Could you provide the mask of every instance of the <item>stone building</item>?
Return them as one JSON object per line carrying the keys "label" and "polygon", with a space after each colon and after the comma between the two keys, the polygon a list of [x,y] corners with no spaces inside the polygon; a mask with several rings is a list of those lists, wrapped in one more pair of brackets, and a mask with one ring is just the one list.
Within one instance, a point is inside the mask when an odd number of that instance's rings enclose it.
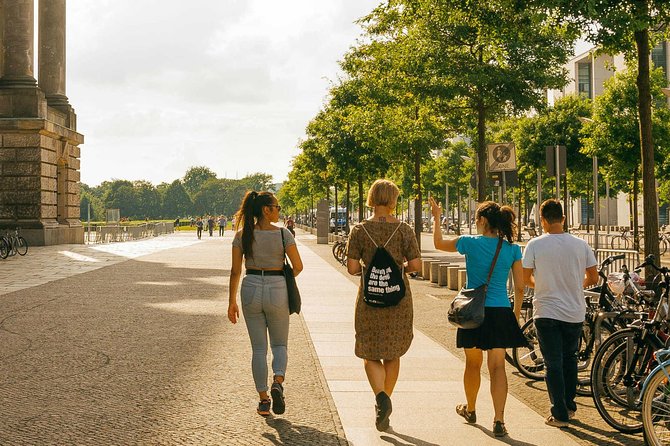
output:
{"label": "stone building", "polygon": [[[47,245],[67,243],[83,243],[83,229],[80,219],[80,147],[84,136],[76,131],[76,115],[66,96],[66,0],[39,0],[37,12],[34,0],[0,0],[0,116],[0,231],[20,227],[22,235],[33,245]],[[34,13],[38,13],[38,80],[35,79],[34,26]]]}

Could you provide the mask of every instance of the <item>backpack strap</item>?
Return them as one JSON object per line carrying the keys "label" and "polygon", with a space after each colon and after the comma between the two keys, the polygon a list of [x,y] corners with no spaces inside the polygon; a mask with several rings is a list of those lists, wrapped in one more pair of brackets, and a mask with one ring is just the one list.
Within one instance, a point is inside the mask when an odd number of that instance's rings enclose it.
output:
{"label": "backpack strap", "polygon": [[[363,229],[375,246],[377,248],[379,248],[379,246],[371,236],[365,227],[361,222],[359,226]],[[399,228],[402,224],[402,222],[400,222],[386,242],[382,247],[382,248],[386,248],[385,247],[398,230]],[[400,264],[401,274],[404,274],[404,264]]]}
{"label": "backpack strap", "polygon": [[[400,222],[395,229],[391,235],[387,240],[382,247],[386,248],[385,247],[388,243],[393,237],[398,230],[402,223],[403,222]],[[365,228],[363,224],[360,224],[361,227],[366,233],[375,246],[376,247],[380,247],[370,235],[368,231]]]}

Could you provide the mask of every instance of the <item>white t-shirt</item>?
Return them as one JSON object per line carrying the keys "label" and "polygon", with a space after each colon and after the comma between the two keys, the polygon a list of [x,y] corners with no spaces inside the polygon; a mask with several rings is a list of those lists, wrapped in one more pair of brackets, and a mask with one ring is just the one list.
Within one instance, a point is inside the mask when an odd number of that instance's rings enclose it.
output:
{"label": "white t-shirt", "polygon": [[549,318],[567,322],[578,323],[584,321],[586,309],[583,285],[586,269],[598,264],[591,248],[585,241],[570,234],[562,233],[560,234],[545,234],[529,241],[523,255],[522,264],[524,268],[534,269],[535,287],[533,302],[534,318]]}

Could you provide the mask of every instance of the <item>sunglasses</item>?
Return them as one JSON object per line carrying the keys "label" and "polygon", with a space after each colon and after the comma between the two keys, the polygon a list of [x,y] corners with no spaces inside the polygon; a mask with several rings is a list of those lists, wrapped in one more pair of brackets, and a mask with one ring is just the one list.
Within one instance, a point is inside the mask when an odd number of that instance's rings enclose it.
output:
{"label": "sunglasses", "polygon": [[266,205],[269,207],[276,207],[277,209],[277,211],[281,211],[281,206],[279,205]]}

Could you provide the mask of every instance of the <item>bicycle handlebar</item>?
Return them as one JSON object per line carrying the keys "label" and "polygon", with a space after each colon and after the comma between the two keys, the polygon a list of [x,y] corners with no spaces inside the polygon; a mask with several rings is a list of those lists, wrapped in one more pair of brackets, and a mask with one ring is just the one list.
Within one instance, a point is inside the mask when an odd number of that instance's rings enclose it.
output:
{"label": "bicycle handlebar", "polygon": [[636,266],[636,270],[641,269],[648,266],[652,267],[655,270],[663,274],[670,274],[670,269],[667,267],[660,267],[655,264],[654,263],[655,258],[653,254],[649,254],[645,259],[644,262],[637,267]]}

